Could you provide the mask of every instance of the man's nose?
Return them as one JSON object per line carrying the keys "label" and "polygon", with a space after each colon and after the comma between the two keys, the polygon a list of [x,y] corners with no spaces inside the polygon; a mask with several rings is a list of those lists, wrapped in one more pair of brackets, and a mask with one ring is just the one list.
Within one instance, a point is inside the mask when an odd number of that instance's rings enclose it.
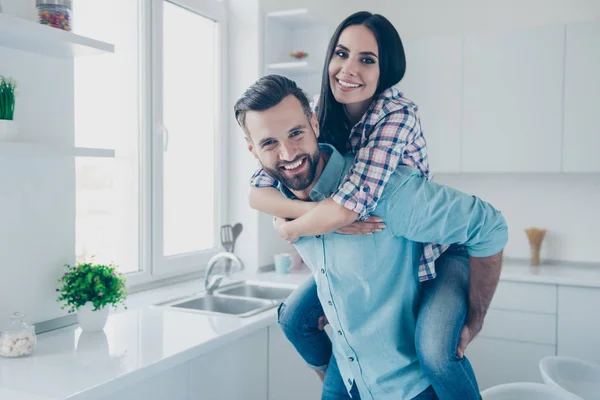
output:
{"label": "man's nose", "polygon": [[295,159],[297,152],[296,147],[291,144],[285,143],[281,143],[280,148],[280,159],[283,161],[292,161]]}

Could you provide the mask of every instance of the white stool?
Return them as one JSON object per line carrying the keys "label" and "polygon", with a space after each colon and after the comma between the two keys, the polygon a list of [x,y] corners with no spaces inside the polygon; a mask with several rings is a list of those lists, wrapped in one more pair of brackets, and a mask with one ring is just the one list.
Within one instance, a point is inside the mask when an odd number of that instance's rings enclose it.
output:
{"label": "white stool", "polygon": [[581,398],[558,387],[554,387],[538,383],[533,383],[512,383],[495,386],[487,389],[481,393],[484,400],[582,400]]}
{"label": "white stool", "polygon": [[540,371],[544,382],[548,385],[561,388],[579,396],[585,400],[591,400],[600,399],[600,366],[583,361],[579,359],[566,357],[550,356],[541,360],[539,364]]}

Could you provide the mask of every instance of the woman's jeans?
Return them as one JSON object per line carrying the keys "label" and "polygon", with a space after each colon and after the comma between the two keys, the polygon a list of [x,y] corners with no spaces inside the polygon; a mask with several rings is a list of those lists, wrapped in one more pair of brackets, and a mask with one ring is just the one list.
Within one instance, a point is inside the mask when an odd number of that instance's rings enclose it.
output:
{"label": "woman's jeans", "polygon": [[[437,277],[422,284],[421,298],[415,337],[417,355],[423,370],[440,400],[461,400],[480,399],[479,388],[472,368],[467,358],[458,358],[457,349],[461,331],[464,325],[467,312],[469,277],[468,254],[463,246],[451,246],[436,262]],[[296,289],[279,308],[279,323],[284,333],[308,365],[315,370],[326,372],[323,388],[323,399],[329,400],[350,399],[332,354],[332,344],[326,332],[318,329],[318,318],[325,314],[318,299],[316,285],[312,277],[306,283]],[[358,393],[354,394],[354,387],[352,400],[358,399]]]}

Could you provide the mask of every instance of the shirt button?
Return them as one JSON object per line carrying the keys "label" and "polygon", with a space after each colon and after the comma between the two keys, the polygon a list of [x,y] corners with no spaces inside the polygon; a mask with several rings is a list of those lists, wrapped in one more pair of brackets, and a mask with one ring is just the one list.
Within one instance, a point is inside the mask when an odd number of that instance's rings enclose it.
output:
{"label": "shirt button", "polygon": [[369,187],[368,186],[364,186],[362,190],[364,191],[362,192],[368,192],[369,191]]}
{"label": "shirt button", "polygon": [[321,269],[321,273],[323,273],[324,275],[325,271],[324,269],[323,269]]}
{"label": "shirt button", "polygon": [[352,385],[352,381],[349,377],[348,382],[348,384]]}
{"label": "shirt button", "polygon": [[352,362],[354,361],[354,358],[353,357],[349,357],[349,361]]}
{"label": "shirt button", "polygon": [[342,335],[342,331],[340,331],[336,332],[340,335]]}
{"label": "shirt button", "polygon": [[330,306],[333,305],[332,301],[328,301],[328,303]]}

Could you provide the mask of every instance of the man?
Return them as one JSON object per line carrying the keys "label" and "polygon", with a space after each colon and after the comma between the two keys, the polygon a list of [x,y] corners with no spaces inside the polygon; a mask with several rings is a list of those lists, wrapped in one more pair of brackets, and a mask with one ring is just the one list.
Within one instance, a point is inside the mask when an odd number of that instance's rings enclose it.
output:
{"label": "man", "polygon": [[[501,214],[488,204],[474,197],[428,181],[414,168],[399,166],[386,185],[374,214],[386,223],[387,229],[369,236],[331,234],[300,238],[295,245],[314,275],[320,301],[333,331],[333,353],[348,393],[359,392],[362,399],[417,399],[436,398],[417,360],[414,340],[420,288],[415,275],[422,252],[422,243],[457,243],[465,246],[471,256],[471,268],[490,268],[489,280],[475,283],[484,289],[477,298],[470,296],[471,308],[477,310],[475,319],[481,324],[498,281],[502,251],[507,241],[507,227]],[[351,157],[344,157],[331,146],[318,144],[319,128],[306,98],[294,82],[279,76],[267,76],[255,83],[235,105],[236,118],[244,130],[249,149],[260,162],[265,170],[281,183],[280,191],[287,197],[310,201],[319,201],[331,196],[354,161]]]}

